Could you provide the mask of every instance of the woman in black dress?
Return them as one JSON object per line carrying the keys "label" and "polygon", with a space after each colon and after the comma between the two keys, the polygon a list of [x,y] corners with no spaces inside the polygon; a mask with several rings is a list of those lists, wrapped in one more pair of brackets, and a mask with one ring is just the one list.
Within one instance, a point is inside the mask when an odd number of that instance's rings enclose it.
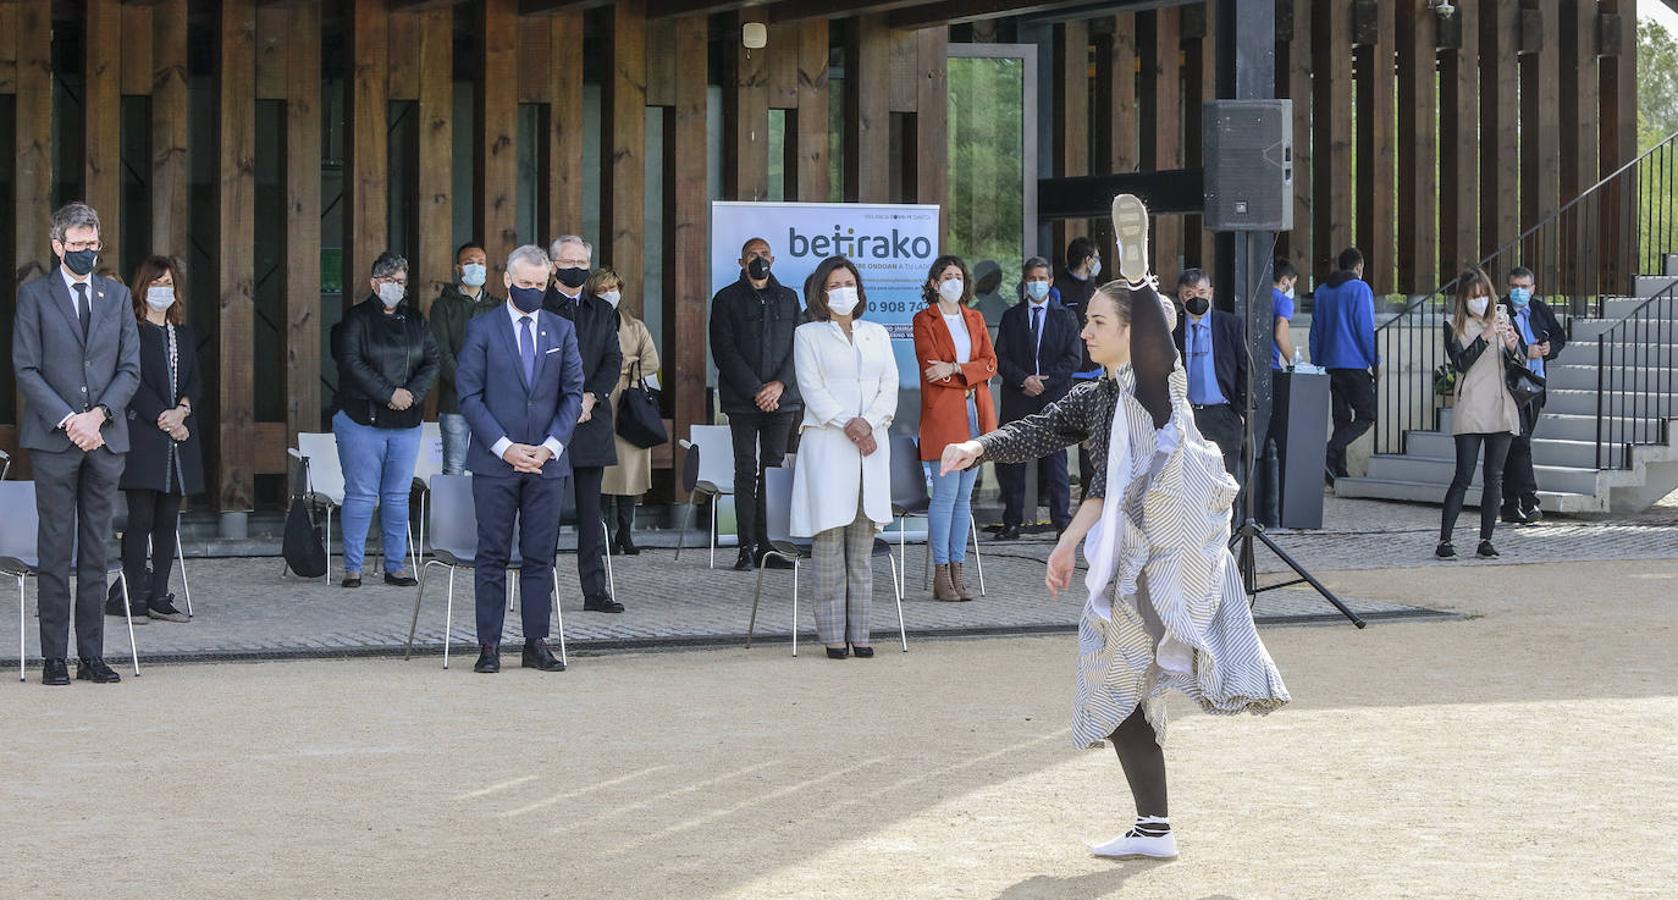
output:
{"label": "woman in black dress", "polygon": [[[168,589],[170,571],[175,558],[179,516],[184,496],[203,491],[202,454],[193,411],[203,389],[192,329],[183,322],[183,277],[177,264],[168,257],[150,257],[141,264],[131,284],[140,342],[141,382],[127,408],[131,444],[120,486],[127,500],[128,520],[122,543],[123,564],[138,622],[142,613],[151,620],[189,622],[189,616],[175,607]],[[148,542],[150,549],[150,580],[146,581]]]}

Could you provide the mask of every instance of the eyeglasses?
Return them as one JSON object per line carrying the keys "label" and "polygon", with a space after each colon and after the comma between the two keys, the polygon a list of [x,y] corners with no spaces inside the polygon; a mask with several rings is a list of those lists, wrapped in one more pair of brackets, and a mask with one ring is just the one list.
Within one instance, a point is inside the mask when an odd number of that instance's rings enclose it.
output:
{"label": "eyeglasses", "polygon": [[96,239],[91,241],[71,242],[62,242],[66,252],[78,252],[86,250],[92,250],[97,251],[102,249],[102,242]]}

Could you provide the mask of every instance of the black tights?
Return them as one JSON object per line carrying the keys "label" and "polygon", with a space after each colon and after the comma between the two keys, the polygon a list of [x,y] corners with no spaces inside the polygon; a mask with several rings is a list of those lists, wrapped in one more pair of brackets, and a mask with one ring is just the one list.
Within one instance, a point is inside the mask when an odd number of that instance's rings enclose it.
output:
{"label": "black tights", "polygon": [[1147,721],[1140,703],[1130,716],[1126,718],[1110,736],[1130,787],[1139,817],[1155,816],[1163,818],[1168,817],[1167,786],[1164,758],[1153,728]]}
{"label": "black tights", "polygon": [[1483,490],[1481,501],[1481,519],[1480,540],[1487,541],[1491,540],[1501,505],[1504,466],[1514,436],[1508,432],[1490,434],[1459,434],[1455,436],[1456,467],[1455,476],[1445,497],[1441,529],[1441,542],[1451,542],[1456,520],[1461,511],[1477,459],[1484,444]]}
{"label": "black tights", "polygon": [[[122,540],[123,569],[130,588],[133,605],[143,610],[148,602],[155,608],[168,596],[169,575],[175,558],[178,518],[183,499],[181,495],[150,490],[136,489],[125,491],[128,509],[128,520]],[[143,581],[147,565],[147,548],[149,538],[151,551],[151,578],[149,583]]]}

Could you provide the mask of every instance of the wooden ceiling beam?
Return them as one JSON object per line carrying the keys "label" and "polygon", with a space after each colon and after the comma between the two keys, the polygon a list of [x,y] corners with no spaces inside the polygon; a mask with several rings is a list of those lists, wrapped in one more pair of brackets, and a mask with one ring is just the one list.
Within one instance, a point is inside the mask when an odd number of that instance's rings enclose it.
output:
{"label": "wooden ceiling beam", "polygon": [[536,16],[589,10],[612,4],[612,0],[520,0],[518,10],[520,16]]}
{"label": "wooden ceiling beam", "polygon": [[888,25],[898,29],[917,29],[941,25],[959,24],[1012,16],[1029,16],[1038,21],[1048,22],[1099,17],[1190,4],[1193,0],[1074,0],[940,0],[897,9],[888,15]]}

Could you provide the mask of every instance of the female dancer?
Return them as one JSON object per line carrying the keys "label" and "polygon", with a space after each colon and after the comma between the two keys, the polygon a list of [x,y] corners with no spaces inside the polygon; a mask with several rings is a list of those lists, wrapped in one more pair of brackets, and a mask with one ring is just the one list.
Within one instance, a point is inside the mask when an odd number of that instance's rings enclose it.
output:
{"label": "female dancer", "polygon": [[1212,713],[1268,713],[1290,699],[1279,673],[1256,633],[1235,561],[1226,548],[1236,481],[1224,471],[1220,449],[1200,435],[1188,404],[1186,371],[1178,364],[1166,308],[1147,275],[1147,211],[1136,197],[1121,194],[1112,205],[1122,280],[1099,287],[1088,305],[1082,338],[1106,376],[1080,386],[1043,412],[946,450],[941,467],[948,473],[981,461],[1023,462],[1087,439],[1093,466],[1085,499],[1049,559],[1045,581],[1052,594],[1070,588],[1076,544],[1085,537],[1088,595],[1079,630],[1079,665],[1072,734],[1077,746],[1094,748],[1111,739],[1133,793],[1138,815],[1135,825],[1121,836],[1091,849],[1098,856],[1172,858],[1178,851],[1170,825],[1163,754],[1166,688],[1177,688]]}

